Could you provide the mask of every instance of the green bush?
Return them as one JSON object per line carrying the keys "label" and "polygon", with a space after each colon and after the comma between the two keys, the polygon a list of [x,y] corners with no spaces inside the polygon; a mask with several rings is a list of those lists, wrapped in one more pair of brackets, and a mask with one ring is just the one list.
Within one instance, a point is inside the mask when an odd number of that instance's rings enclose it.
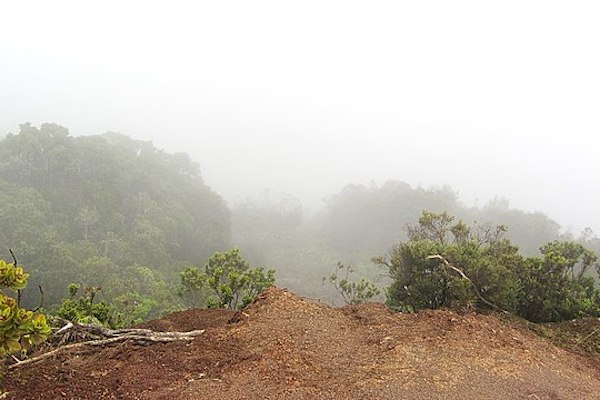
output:
{"label": "green bush", "polygon": [[180,273],[181,283],[180,294],[188,296],[195,295],[197,299],[207,295],[206,305],[210,308],[240,309],[250,303],[256,296],[275,283],[274,270],[266,270],[262,267],[250,268],[249,263],[239,255],[239,249],[232,249],[226,252],[215,252],[209,259],[202,272],[197,268],[187,268]]}
{"label": "green bush", "polygon": [[[328,276],[322,278],[323,282],[327,282],[332,285],[341,296],[346,304],[361,304],[380,294],[380,290],[370,281],[364,278],[357,281],[350,280],[350,274],[355,271],[350,266],[346,266],[342,263],[338,262],[336,271]],[[339,272],[345,271],[344,275],[340,276]]]}
{"label": "green bush", "polygon": [[[415,311],[426,308],[490,308],[490,305],[514,313],[534,322],[565,320],[580,317],[600,316],[600,292],[594,285],[594,279],[589,275],[599,269],[596,255],[578,243],[555,241],[541,247],[541,257],[524,257],[510,241],[502,237],[508,228],[502,225],[495,227],[488,225],[472,228],[462,222],[454,223],[454,218],[446,213],[438,214],[424,211],[418,225],[409,227],[409,240],[399,244],[385,256],[372,259],[375,263],[386,267],[392,282],[387,291],[387,301],[390,306],[404,311]],[[433,255],[438,255],[450,264],[441,261]],[[467,278],[463,277],[457,270],[461,271]]]}
{"label": "green bush", "polygon": [[114,306],[106,301],[95,302],[96,297],[102,288],[96,287],[86,287],[81,295],[77,297],[80,289],[80,285],[76,283],[71,283],[68,288],[69,293],[69,297],[64,299],[56,313],[57,316],[73,322],[100,325],[106,326],[112,328],[118,328],[125,325],[124,320],[125,316],[120,313]]}
{"label": "green bush", "polygon": [[[8,296],[2,291],[0,291],[0,355],[5,355],[21,351],[27,351],[31,346],[39,344],[46,340],[51,331],[43,314],[26,310],[20,307],[18,301],[13,298]],[[23,269],[13,263],[8,263],[0,259],[0,287],[4,289],[9,289],[14,291],[18,291],[26,287],[29,274],[25,273]]]}

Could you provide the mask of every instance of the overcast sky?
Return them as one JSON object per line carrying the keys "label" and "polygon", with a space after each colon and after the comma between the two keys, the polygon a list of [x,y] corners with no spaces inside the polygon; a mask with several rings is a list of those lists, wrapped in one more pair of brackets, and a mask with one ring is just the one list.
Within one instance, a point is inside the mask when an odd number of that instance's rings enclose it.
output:
{"label": "overcast sky", "polygon": [[450,184],[465,203],[482,205],[496,195],[508,197],[515,208],[544,211],[575,232],[588,225],[600,234],[600,182],[599,178],[600,104],[600,3],[596,1],[361,1],[107,1],[52,1],[3,1],[0,14],[0,133],[17,132],[19,123],[55,122],[68,127],[73,135],[118,131],[171,151],[186,151],[201,164],[204,180],[229,201],[256,195],[265,189],[297,196],[315,205],[347,183],[369,183],[395,179],[422,186]]}

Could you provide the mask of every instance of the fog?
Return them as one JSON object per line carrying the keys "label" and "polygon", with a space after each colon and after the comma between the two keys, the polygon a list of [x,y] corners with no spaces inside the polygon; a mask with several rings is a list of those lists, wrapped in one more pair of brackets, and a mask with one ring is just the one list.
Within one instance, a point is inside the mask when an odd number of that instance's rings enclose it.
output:
{"label": "fog", "polygon": [[18,131],[18,124],[52,122],[67,126],[75,136],[115,131],[148,141],[170,152],[187,152],[201,164],[204,181],[231,203],[266,191],[289,193],[314,208],[348,183],[382,183],[390,178],[425,187],[449,184],[468,205],[481,205],[496,196],[508,197],[515,208],[543,211],[575,233],[587,226],[600,233],[600,191],[597,162],[600,127],[600,54],[598,50],[600,6],[595,2],[506,1],[494,4],[487,2],[359,2],[343,1],[263,2],[115,2],[6,2],[0,20],[0,134]]}

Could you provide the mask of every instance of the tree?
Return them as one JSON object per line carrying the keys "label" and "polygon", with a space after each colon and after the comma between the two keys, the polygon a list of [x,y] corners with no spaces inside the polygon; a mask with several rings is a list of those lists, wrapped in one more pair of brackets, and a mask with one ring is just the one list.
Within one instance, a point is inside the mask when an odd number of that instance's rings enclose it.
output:
{"label": "tree", "polygon": [[446,213],[438,214],[424,211],[418,225],[409,227],[409,241],[399,243],[387,256],[374,258],[375,263],[386,267],[392,282],[387,291],[387,301],[393,308],[414,311],[425,308],[461,308],[473,306],[478,309],[499,308],[516,313],[534,322],[557,321],[580,317],[600,315],[600,292],[594,285],[594,279],[588,274],[599,269],[596,255],[579,243],[552,241],[541,248],[541,257],[524,257],[516,246],[503,237],[507,230],[506,226],[495,227],[488,225],[470,228],[462,222],[454,223],[454,218]]}
{"label": "tree", "polygon": [[[409,240],[394,247],[387,256],[373,258],[374,263],[387,267],[392,283],[387,290],[387,301],[390,306],[404,310],[415,311],[425,308],[440,308],[444,307],[461,308],[469,307],[484,308],[490,307],[486,301],[506,310],[515,310],[519,300],[519,286],[516,271],[523,262],[517,248],[502,236],[506,229],[502,227],[495,229],[472,229],[461,221],[454,223],[454,217],[445,212],[439,214],[424,210],[417,226],[409,226]],[[436,258],[430,258],[434,255],[439,255],[468,276],[468,280]],[[479,290],[474,290],[473,285]]]}
{"label": "tree", "polygon": [[39,344],[46,340],[51,331],[46,321],[46,317],[41,313],[29,311],[20,307],[19,301],[5,294],[4,290],[20,291],[27,286],[27,282],[29,275],[15,262],[10,264],[0,259],[0,287],[3,288],[0,292],[0,355],[4,355],[21,351],[25,351],[34,345]]}
{"label": "tree", "polygon": [[[37,283],[45,289],[45,301],[48,307],[60,305],[69,282],[80,282],[86,286],[102,286],[101,295],[109,302],[130,292],[142,296],[147,306],[155,299],[158,304],[149,315],[165,304],[164,300],[140,290],[109,290],[109,286],[101,282],[96,272],[107,281],[131,281],[127,276],[132,266],[140,264],[162,274],[156,277],[166,281],[174,295],[181,266],[202,263],[216,250],[230,246],[230,216],[226,203],[203,182],[199,167],[185,154],[169,154],[154,147],[152,143],[131,139],[124,135],[113,133],[92,136],[72,137],[66,128],[53,124],[44,124],[38,127],[23,123],[18,134],[9,134],[0,141],[0,222],[4,228],[0,235],[0,243],[6,243],[19,252],[22,262],[32,270],[32,284],[22,292],[23,305],[35,307]],[[108,261],[99,264],[100,256]],[[178,306],[179,298],[173,296]]]}
{"label": "tree", "polygon": [[207,301],[208,308],[216,308],[239,309],[247,305],[260,293],[275,283],[274,270],[266,270],[261,267],[251,268],[248,262],[240,256],[239,249],[232,249],[224,253],[216,252],[210,257],[204,268],[204,272],[200,272],[197,268],[186,268],[181,274],[182,292],[197,292],[205,289],[211,294]]}
{"label": "tree", "polygon": [[395,181],[388,181],[381,185],[348,185],[327,201],[327,215],[326,233],[332,247],[341,254],[353,256],[357,261],[368,261],[372,255],[389,248],[400,240],[406,238],[401,229],[420,215],[423,206],[435,210],[443,209],[452,211],[458,208],[457,195],[448,187],[427,189],[413,188],[407,183]]}

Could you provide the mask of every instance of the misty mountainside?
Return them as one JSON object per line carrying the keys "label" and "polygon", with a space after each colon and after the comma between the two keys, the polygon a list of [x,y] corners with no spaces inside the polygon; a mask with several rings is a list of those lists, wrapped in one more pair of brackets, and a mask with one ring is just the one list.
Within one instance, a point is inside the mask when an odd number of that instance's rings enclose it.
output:
{"label": "misty mountainside", "polygon": [[[408,239],[407,226],[419,220],[422,211],[447,212],[471,226],[492,228],[497,225],[504,225],[507,230],[505,236],[518,246],[524,255],[539,256],[541,247],[554,240],[573,240],[573,237],[561,233],[559,224],[541,212],[527,212],[512,208],[506,199],[495,199],[481,208],[465,206],[450,187],[424,189],[412,187],[408,184],[400,181],[389,181],[381,185],[348,185],[339,192],[326,199],[323,209],[313,213],[306,212],[299,200],[287,195],[265,197],[259,200],[250,200],[232,206],[232,241],[251,260],[256,263],[269,265],[278,269],[278,283],[311,297],[329,296],[327,300],[338,300],[336,295],[321,283],[323,277],[333,271],[338,260],[352,266],[358,278],[365,276],[382,286],[387,284],[385,271],[372,264],[371,259],[384,254],[401,241]],[[590,230],[576,240],[597,253],[600,249],[600,242]]]}
{"label": "misty mountainside", "polygon": [[507,236],[520,247],[525,254],[538,254],[540,246],[552,240],[558,239],[560,235],[560,225],[541,212],[526,212],[510,208],[508,200],[500,198],[489,202],[481,208],[467,207],[459,201],[458,194],[449,187],[427,189],[413,188],[405,182],[389,181],[380,186],[348,185],[339,193],[333,196],[328,202],[330,224],[329,235],[339,248],[351,253],[358,243],[362,243],[361,248],[377,252],[382,250],[382,246],[390,247],[402,240],[406,240],[406,226],[416,221],[424,209],[436,212],[447,212],[468,223],[477,225],[494,224],[502,224],[508,227]]}
{"label": "misty mountainside", "polygon": [[[101,288],[97,298],[105,300],[122,309],[132,323],[190,306],[180,295],[180,275],[186,267],[202,267],[214,252],[236,247],[251,264],[276,269],[276,284],[306,296],[339,302],[339,295],[321,279],[330,274],[339,262],[352,266],[357,278],[368,277],[382,289],[389,284],[385,270],[371,262],[372,257],[381,256],[407,237],[407,225],[418,220],[422,211],[447,212],[471,225],[506,225],[508,237],[526,254],[539,254],[539,246],[561,237],[560,226],[545,214],[512,209],[506,200],[496,200],[480,208],[464,206],[451,188],[414,188],[402,181],[389,181],[382,185],[348,185],[328,198],[320,210],[306,210],[299,199],[289,195],[273,195],[229,205],[203,182],[198,165],[183,153],[169,154],[145,142],[115,133],[91,136],[72,137],[66,128],[53,124],[44,124],[39,128],[23,123],[18,134],[9,134],[0,143],[0,224],[0,252],[4,259],[10,259],[9,248],[14,250],[20,263],[31,273],[31,283],[23,295],[24,304],[33,307],[39,303],[38,284],[44,289],[44,307],[55,308],[68,294],[67,288],[72,281],[84,288]],[[588,230],[578,239],[592,250],[600,251],[600,240]]]}
{"label": "misty mountainside", "polygon": [[[31,273],[32,289],[41,284],[45,293],[45,306],[55,304],[66,295],[67,284],[74,282],[102,287],[105,295],[115,297],[132,291],[143,297],[136,300],[142,303],[145,297],[152,297],[154,302],[170,297],[164,283],[172,276],[177,276],[182,264],[203,263],[215,250],[228,247],[230,238],[230,216],[225,202],[202,181],[198,165],[185,154],[168,154],[153,147],[151,143],[134,140],[116,133],[92,136],[71,137],[66,128],[53,124],[44,124],[39,128],[23,123],[18,134],[9,134],[0,143],[0,234],[1,254],[9,260],[8,248],[12,248],[21,264],[26,265]],[[37,291],[22,296],[26,304],[37,303]]]}

